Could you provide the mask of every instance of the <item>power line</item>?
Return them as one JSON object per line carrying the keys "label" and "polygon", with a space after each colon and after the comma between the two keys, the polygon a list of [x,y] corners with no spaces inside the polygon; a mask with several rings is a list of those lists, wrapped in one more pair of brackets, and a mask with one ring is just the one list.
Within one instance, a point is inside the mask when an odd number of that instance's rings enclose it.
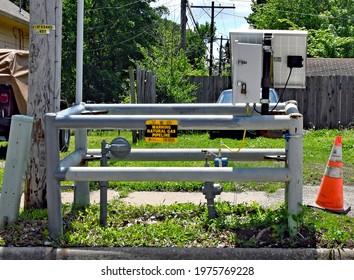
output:
{"label": "power line", "polygon": [[[307,16],[318,17],[330,19],[337,19],[350,20],[354,20],[354,17],[338,17],[330,15],[318,14],[313,14],[307,13],[297,12],[282,10],[277,10],[277,12],[281,12],[290,14],[299,15]],[[267,7],[265,6],[261,6],[260,9],[265,10],[267,10]],[[269,8],[268,11],[270,10]]]}
{"label": "power line", "polygon": [[86,9],[85,12],[94,11],[109,9],[119,9],[127,7],[135,4],[141,2],[141,0],[137,0],[137,1],[119,6],[103,7],[91,9]]}
{"label": "power line", "polygon": [[208,14],[205,9],[206,8],[211,9],[211,14],[210,16],[211,20],[210,35],[210,54],[209,63],[210,61],[209,68],[209,76],[213,75],[212,74],[213,62],[213,51],[214,31],[214,19],[221,11],[215,16],[214,11],[216,9],[222,9],[220,10],[227,9],[235,9],[235,6],[224,6],[218,5],[220,6],[215,6],[214,1],[212,1],[211,6],[205,6],[207,5],[201,6],[191,6],[191,8],[200,8],[202,9]]}

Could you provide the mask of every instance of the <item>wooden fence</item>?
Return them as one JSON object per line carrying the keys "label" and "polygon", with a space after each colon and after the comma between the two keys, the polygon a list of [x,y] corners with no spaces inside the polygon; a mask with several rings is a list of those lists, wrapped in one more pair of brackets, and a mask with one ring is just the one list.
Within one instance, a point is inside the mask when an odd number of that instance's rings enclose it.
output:
{"label": "wooden fence", "polygon": [[141,69],[138,65],[136,71],[136,82],[137,90],[136,94],[137,98],[137,103],[155,103],[156,101],[156,78],[151,71],[145,69]]}
{"label": "wooden fence", "polygon": [[[281,101],[292,100],[297,100],[299,111],[304,115],[304,128],[327,128],[334,129],[332,128],[354,127],[354,76],[312,76],[306,78],[306,89],[286,89]],[[231,77],[209,76],[190,76],[189,81],[198,87],[195,91],[197,99],[196,103],[215,103],[221,91],[225,89],[231,88]],[[137,95],[138,103],[154,103],[156,98],[155,87],[155,78],[152,73],[138,68],[137,71]],[[280,97],[283,89],[276,89]]]}
{"label": "wooden fence", "polygon": [[[306,89],[286,89],[283,96],[282,100],[296,100],[300,111],[304,117],[304,128],[333,128],[354,127],[354,76],[312,76],[306,78]],[[216,101],[221,91],[231,87],[231,81],[230,77],[221,77],[215,76],[209,77],[190,77],[190,82],[198,86],[196,90],[197,100],[198,103],[211,103]],[[280,96],[283,89],[276,89]]]}
{"label": "wooden fence", "polygon": [[[298,107],[304,118],[304,128],[331,128],[354,127],[354,76],[312,76],[306,78],[306,90],[292,89],[287,89],[282,100],[296,100],[298,103]],[[279,88],[277,92],[281,92]]]}
{"label": "wooden fence", "polygon": [[221,92],[225,89],[231,88],[231,77],[211,76],[190,76],[189,79],[191,83],[197,86],[197,89],[195,90],[197,99],[196,100],[197,103],[215,103],[218,98]]}

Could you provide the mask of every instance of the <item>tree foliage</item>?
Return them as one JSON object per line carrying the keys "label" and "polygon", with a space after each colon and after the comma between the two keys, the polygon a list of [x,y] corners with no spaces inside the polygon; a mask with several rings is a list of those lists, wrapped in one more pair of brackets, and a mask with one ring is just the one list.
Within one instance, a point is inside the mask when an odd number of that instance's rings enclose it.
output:
{"label": "tree foliage", "polygon": [[144,55],[144,59],[139,62],[142,67],[149,69],[156,75],[157,81],[157,101],[163,103],[179,103],[192,102],[195,100],[195,96],[193,92],[196,86],[191,85],[188,79],[187,75],[200,75],[206,72],[205,71],[204,60],[200,60],[195,57],[194,60],[190,61],[187,55],[183,50],[179,48],[180,44],[179,29],[178,25],[168,20],[163,20],[155,30],[155,39],[158,43],[154,46],[149,46],[149,48],[141,46],[140,49]]}
{"label": "tree foliage", "polygon": [[262,4],[258,4],[253,0],[252,9],[252,13],[247,19],[249,24],[256,29],[275,29],[286,30],[290,29],[309,30],[309,43],[308,47],[309,55],[315,57],[354,57],[354,6],[352,0],[323,0],[319,1],[307,0],[269,0]]}
{"label": "tree foliage", "polygon": [[[197,74],[196,69],[203,69],[206,58],[206,46],[202,40],[209,35],[209,26],[203,24],[195,31],[187,30],[187,48],[185,52],[179,51],[179,25],[170,21],[162,19],[162,16],[168,13],[168,9],[163,6],[156,8],[150,7],[150,3],[156,0],[84,0],[84,22],[83,63],[83,101],[104,102],[122,102],[128,94],[126,88],[128,74],[127,68],[143,60],[142,64],[154,72],[157,71],[157,90],[160,102],[189,101],[193,100],[190,94],[193,87],[187,84],[183,76]],[[77,32],[77,1],[63,0],[62,51],[62,71],[61,96],[70,103],[75,102],[76,82],[76,54]],[[29,10],[29,0],[22,0],[23,9]],[[19,0],[13,0],[14,4],[19,4]],[[152,61],[152,57],[157,57],[156,61]]]}
{"label": "tree foliage", "polygon": [[30,0],[11,0],[11,2],[12,2],[18,6],[20,6],[21,3],[21,9],[23,9],[28,12],[29,12],[30,8]]}
{"label": "tree foliage", "polygon": [[198,67],[198,63],[200,63],[200,61],[205,61],[207,60],[206,55],[207,47],[205,43],[205,39],[210,37],[210,24],[206,23],[203,25],[197,25],[196,30],[190,30],[192,29],[187,30],[187,43],[186,54],[191,64],[195,66],[196,67]]}
{"label": "tree foliage", "polygon": [[[182,100],[186,93],[182,90],[178,95],[175,90],[182,85],[178,78],[184,70],[186,74],[191,73],[190,67],[198,68],[205,57],[205,46],[199,38],[192,32],[188,32],[187,39],[187,50],[185,54],[176,51],[175,45],[179,45],[179,26],[167,20],[163,20],[161,16],[169,12],[165,7],[151,8],[149,4],[156,0],[140,0],[136,1],[124,0],[85,0],[84,29],[84,68],[83,97],[84,101],[105,102],[122,102],[128,93],[125,92],[128,67],[143,59],[147,68],[155,73],[157,77],[157,90],[161,102],[171,101],[169,93],[174,92],[175,97],[179,96],[176,100]],[[76,50],[76,3],[70,0],[63,0],[63,46],[62,91],[65,98],[73,102],[75,94]],[[157,61],[149,63],[148,56],[154,52]],[[163,59],[167,60],[174,68],[168,67],[164,64]],[[166,71],[165,75],[155,72],[162,68]]]}
{"label": "tree foliage", "polygon": [[[84,71],[83,90],[83,97],[84,101],[91,100],[97,102],[119,102],[124,99],[123,85],[125,70],[132,64],[131,59],[138,60],[142,57],[138,47],[139,44],[145,46],[153,43],[153,37],[151,37],[150,31],[155,24],[160,20],[160,11],[149,6],[150,0],[131,1],[127,0],[85,0],[84,27],[84,50],[83,67]],[[67,0],[63,0],[63,17],[62,88],[63,96],[70,101],[74,102],[75,90],[76,56],[76,1]]]}

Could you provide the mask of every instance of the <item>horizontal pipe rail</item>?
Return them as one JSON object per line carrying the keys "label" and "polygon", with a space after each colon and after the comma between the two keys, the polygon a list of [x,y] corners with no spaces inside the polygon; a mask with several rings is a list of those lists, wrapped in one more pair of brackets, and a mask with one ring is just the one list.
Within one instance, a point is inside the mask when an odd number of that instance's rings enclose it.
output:
{"label": "horizontal pipe rail", "polygon": [[85,109],[84,103],[81,103],[81,104],[73,106],[59,112],[58,111],[58,116],[73,115],[77,114],[81,114]]}
{"label": "horizontal pipe rail", "polygon": [[[239,103],[234,105],[230,104],[201,103],[200,103],[195,104],[85,104],[85,109],[89,111],[101,110],[105,110],[109,111],[109,114],[133,115],[202,115],[219,114],[246,115],[250,115],[254,110],[253,106],[248,105],[244,103]],[[276,108],[278,110],[284,110],[287,103],[279,103]],[[261,111],[261,104],[256,103],[256,111]],[[277,103],[271,103],[269,108],[273,108]]]}
{"label": "horizontal pipe rail", "polygon": [[73,115],[71,116],[57,116],[54,123],[57,128],[76,129],[84,127],[88,129],[146,129],[146,120],[178,120],[178,130],[208,130],[212,129],[225,130],[241,130],[245,129],[254,130],[262,130],[266,129],[271,130],[286,130],[290,128],[293,123],[291,116],[278,115],[256,116],[251,116],[247,117],[243,116],[236,116],[226,115],[222,116],[216,115],[206,115],[202,116],[198,115],[151,115],[147,116],[143,115],[137,115],[133,116],[127,115],[123,115],[119,116],[115,115]]}
{"label": "horizontal pipe rail", "polygon": [[60,167],[66,167],[75,166],[79,166],[83,159],[85,159],[86,154],[85,150],[81,149],[77,149],[79,150],[76,150],[72,153],[67,156],[60,161]]}
{"label": "horizontal pipe rail", "polygon": [[221,167],[83,167],[71,167],[67,168],[60,168],[55,172],[55,176],[58,180],[89,181],[171,181],[182,182],[192,181],[196,182],[213,181],[220,181],[225,182],[229,181],[248,182],[252,181],[265,182],[287,182],[291,180],[290,170],[287,168],[243,168]]}
{"label": "horizontal pipe rail", "polygon": [[[206,152],[210,154],[207,159],[212,160],[217,156],[218,156],[219,150],[214,148],[202,148],[198,149],[194,148],[195,149],[132,149],[130,154],[126,158],[122,159],[115,158],[110,152],[106,156],[112,160],[122,161],[201,161],[205,160]],[[285,149],[242,149],[236,153],[227,149],[221,149],[222,157],[226,157],[230,160],[241,161],[265,161],[271,159],[278,159],[280,160],[285,158]],[[94,157],[101,157],[101,149],[88,149],[86,160]]]}

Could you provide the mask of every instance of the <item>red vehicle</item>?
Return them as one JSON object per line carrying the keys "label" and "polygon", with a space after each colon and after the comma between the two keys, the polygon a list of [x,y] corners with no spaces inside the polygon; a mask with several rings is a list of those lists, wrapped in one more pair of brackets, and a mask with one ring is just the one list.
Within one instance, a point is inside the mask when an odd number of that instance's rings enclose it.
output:
{"label": "red vehicle", "polygon": [[[21,114],[26,115],[27,111],[28,76],[28,51],[5,49],[0,49],[0,141],[8,141],[11,122],[11,117],[16,114]],[[70,143],[70,130],[60,130],[59,140],[61,151],[67,151]],[[60,105],[60,110],[67,109],[67,101],[61,100]]]}
{"label": "red vehicle", "polygon": [[9,135],[9,131],[11,122],[11,116],[15,114],[19,114],[19,111],[16,102],[13,90],[11,85],[7,84],[0,84],[0,136],[2,136],[7,140]]}

